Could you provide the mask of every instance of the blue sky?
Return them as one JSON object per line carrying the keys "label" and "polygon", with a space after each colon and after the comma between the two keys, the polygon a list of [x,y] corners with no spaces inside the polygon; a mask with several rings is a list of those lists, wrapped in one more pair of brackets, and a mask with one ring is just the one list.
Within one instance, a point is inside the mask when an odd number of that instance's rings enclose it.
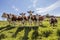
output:
{"label": "blue sky", "polygon": [[2,12],[11,13],[17,15],[19,15],[19,13],[26,12],[26,15],[28,15],[27,11],[32,10],[33,10],[36,12],[33,14],[37,14],[35,13],[39,14],[44,15],[48,13],[51,15],[53,15],[60,16],[60,0],[0,0],[0,20],[2,20],[1,15],[4,13]]}

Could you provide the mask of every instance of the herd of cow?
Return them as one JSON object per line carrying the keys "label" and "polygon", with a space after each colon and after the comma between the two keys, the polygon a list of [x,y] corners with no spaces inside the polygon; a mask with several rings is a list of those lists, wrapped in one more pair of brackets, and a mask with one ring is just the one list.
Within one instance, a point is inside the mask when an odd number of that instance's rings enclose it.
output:
{"label": "herd of cow", "polygon": [[[42,25],[42,22],[45,18],[45,16],[37,15],[39,14],[33,15],[31,14],[34,12],[30,11],[28,12],[29,14],[29,16],[26,16],[25,13],[21,13],[20,16],[17,16],[13,14],[9,14],[4,12],[2,15],[2,17],[7,18],[7,20],[10,24],[11,20],[13,22],[20,21],[23,25],[27,20],[30,24],[31,26],[32,22],[34,22],[36,26],[36,23],[38,25]],[[51,18],[50,16],[50,21],[49,21],[52,26],[54,26],[57,22],[57,21],[56,17],[52,16]]]}

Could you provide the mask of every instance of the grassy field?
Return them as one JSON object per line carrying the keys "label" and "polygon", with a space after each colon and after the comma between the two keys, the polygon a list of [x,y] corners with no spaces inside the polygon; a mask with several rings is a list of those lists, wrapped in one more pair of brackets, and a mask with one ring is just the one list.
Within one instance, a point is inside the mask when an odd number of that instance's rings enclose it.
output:
{"label": "grassy field", "polygon": [[[9,25],[9,23],[7,21],[0,21],[0,40],[60,40],[60,18],[57,18],[58,19],[58,23],[57,26],[54,27],[53,26],[50,26],[49,21],[47,21],[45,20],[43,21],[43,26],[38,26],[38,28],[35,27],[34,23],[32,24],[32,26],[29,26],[28,22],[27,25],[25,25],[25,27],[21,26],[22,24],[19,25],[19,23],[17,21],[15,26],[13,24]],[[27,39],[27,38],[29,38]],[[27,27],[26,27],[27,26]]]}

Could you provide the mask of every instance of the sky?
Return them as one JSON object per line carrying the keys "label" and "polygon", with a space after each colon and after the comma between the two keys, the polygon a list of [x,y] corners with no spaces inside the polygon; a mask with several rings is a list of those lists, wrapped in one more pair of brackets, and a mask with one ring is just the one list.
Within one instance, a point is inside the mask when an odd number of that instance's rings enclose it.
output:
{"label": "sky", "polygon": [[3,20],[3,18],[1,17],[3,13],[4,12],[8,13],[9,15],[9,13],[13,14],[18,15],[23,12],[27,14],[25,15],[28,15],[27,11],[31,10],[35,12],[32,14],[38,14],[43,15],[47,14],[47,13],[51,15],[60,16],[60,0],[0,0],[0,20]]}

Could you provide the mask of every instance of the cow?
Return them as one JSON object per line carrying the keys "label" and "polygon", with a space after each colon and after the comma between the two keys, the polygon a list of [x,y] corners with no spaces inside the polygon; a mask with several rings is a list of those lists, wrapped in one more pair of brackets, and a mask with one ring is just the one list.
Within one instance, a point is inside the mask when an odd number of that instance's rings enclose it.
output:
{"label": "cow", "polygon": [[3,18],[6,18],[10,25],[12,16],[11,14],[8,14],[4,12],[2,15]]}
{"label": "cow", "polygon": [[[40,26],[38,25],[42,25],[42,21],[44,20],[44,16],[43,16],[36,14],[37,15],[32,15],[31,17],[31,21],[29,23],[31,22],[32,23],[33,21],[34,25]],[[28,19],[30,19],[30,16],[28,16]]]}
{"label": "cow", "polygon": [[29,24],[32,25],[32,13],[34,13],[34,11],[30,11],[32,10],[26,12],[30,13],[29,14],[28,18],[29,20]]}
{"label": "cow", "polygon": [[7,16],[8,18],[7,13],[4,12],[2,15],[3,18],[7,18]]}
{"label": "cow", "polygon": [[23,21],[22,16],[18,16],[17,20],[20,21],[22,21],[22,19]]}
{"label": "cow", "polygon": [[20,14],[22,17],[22,24],[24,25],[26,20],[26,16],[24,15],[27,13],[22,13]]}
{"label": "cow", "polygon": [[36,14],[36,21],[37,27],[39,24],[39,16],[40,15]]}
{"label": "cow", "polygon": [[27,13],[31,14],[28,16],[25,16],[26,13],[22,13],[18,16],[10,13],[10,14],[5,13],[5,11],[2,16],[2,17],[7,18],[7,20],[10,24],[11,22],[14,23],[17,21],[20,21],[20,23],[24,24],[22,25],[26,24],[27,20],[31,26],[32,25],[32,21],[35,25],[37,24],[38,25],[42,24],[43,19],[44,21],[44,16],[38,15],[39,14],[33,15],[32,14],[34,12],[31,11]]}
{"label": "cow", "polygon": [[42,25],[42,21],[44,20],[44,16],[39,15],[39,25]]}
{"label": "cow", "polygon": [[36,24],[36,15],[32,15],[31,18],[31,19],[35,26]]}
{"label": "cow", "polygon": [[56,26],[57,22],[58,22],[55,16],[51,16],[50,21],[50,25],[52,26]]}
{"label": "cow", "polygon": [[15,26],[15,21],[17,20],[17,16],[13,14],[10,13],[10,14],[4,12],[2,15],[2,17],[7,18],[7,20],[9,23],[10,24],[14,23]]}

